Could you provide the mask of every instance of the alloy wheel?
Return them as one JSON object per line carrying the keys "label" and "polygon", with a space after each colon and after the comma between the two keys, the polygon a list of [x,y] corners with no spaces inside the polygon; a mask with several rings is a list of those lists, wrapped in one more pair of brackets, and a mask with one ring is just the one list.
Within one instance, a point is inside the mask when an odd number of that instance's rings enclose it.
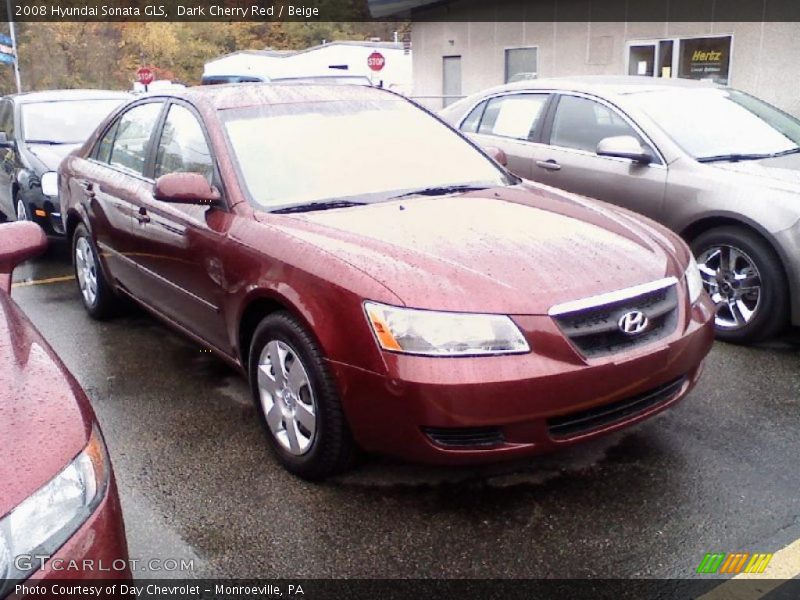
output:
{"label": "alloy wheel", "polygon": [[317,409],[315,397],[306,368],[297,353],[287,344],[278,340],[271,340],[266,344],[261,353],[258,364],[257,378],[260,399],[269,429],[282,448],[293,455],[300,456],[309,451],[314,441],[317,430]]}
{"label": "alloy wheel", "polygon": [[92,249],[86,237],[81,237],[76,241],[75,253],[76,274],[78,278],[79,286],[84,299],[88,306],[94,306],[97,296],[98,283],[97,280],[97,268]]}
{"label": "alloy wheel", "polygon": [[717,307],[715,323],[719,329],[734,330],[743,327],[752,321],[760,307],[762,295],[762,285],[760,273],[754,261],[741,249],[728,245],[714,245],[701,252],[697,260],[704,286]]}

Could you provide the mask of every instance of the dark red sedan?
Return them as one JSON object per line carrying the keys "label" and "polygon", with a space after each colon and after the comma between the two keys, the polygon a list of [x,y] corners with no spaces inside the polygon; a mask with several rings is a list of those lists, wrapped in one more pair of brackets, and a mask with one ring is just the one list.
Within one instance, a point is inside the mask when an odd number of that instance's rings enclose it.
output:
{"label": "dark red sedan", "polygon": [[40,253],[46,246],[45,235],[39,226],[29,222],[0,225],[0,483],[0,598],[14,592],[13,580],[130,578],[126,539],[116,486],[104,441],[86,396],[47,343],[9,297],[11,272],[18,263]]}
{"label": "dark red sedan", "polygon": [[623,210],[516,178],[436,117],[391,92],[357,86],[269,85],[213,86],[139,98],[115,112],[82,148],[63,161],[59,177],[62,207],[83,303],[94,317],[108,316],[120,294],[131,298],[247,374],[271,445],[286,468],[306,478],[318,478],[349,466],[357,448],[428,462],[459,463],[504,459],[552,449],[636,423],[675,403],[693,387],[712,342],[712,307],[686,245],[666,229]]}

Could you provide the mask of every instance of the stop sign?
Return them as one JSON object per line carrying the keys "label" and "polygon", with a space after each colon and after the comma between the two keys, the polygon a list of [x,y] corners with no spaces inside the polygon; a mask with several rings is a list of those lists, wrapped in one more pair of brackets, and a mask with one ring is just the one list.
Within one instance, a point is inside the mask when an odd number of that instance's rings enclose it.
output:
{"label": "stop sign", "polygon": [[385,65],[385,57],[380,53],[376,51],[369,55],[368,58],[367,63],[370,69],[374,71],[379,71],[383,69]]}
{"label": "stop sign", "polygon": [[154,74],[150,68],[143,66],[136,71],[137,81],[143,85],[148,85],[153,82],[154,78]]}

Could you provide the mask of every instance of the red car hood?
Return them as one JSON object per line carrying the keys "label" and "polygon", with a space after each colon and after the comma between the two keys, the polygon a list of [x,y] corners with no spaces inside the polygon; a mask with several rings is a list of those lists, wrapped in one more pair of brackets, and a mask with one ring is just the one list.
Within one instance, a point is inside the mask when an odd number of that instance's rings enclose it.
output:
{"label": "red car hood", "polygon": [[5,292],[0,291],[0,482],[0,517],[6,514],[55,476],[62,469],[84,448],[88,441],[92,419],[91,409],[77,384],[47,344]]}
{"label": "red car hood", "polygon": [[445,197],[418,197],[351,208],[284,215],[259,214],[258,218],[283,227],[290,234],[322,248],[361,269],[393,291],[408,306],[443,310],[492,312],[514,314],[545,314],[552,305],[655,280],[680,272],[671,240],[656,230],[609,209],[607,205],[538,188],[518,186]]}

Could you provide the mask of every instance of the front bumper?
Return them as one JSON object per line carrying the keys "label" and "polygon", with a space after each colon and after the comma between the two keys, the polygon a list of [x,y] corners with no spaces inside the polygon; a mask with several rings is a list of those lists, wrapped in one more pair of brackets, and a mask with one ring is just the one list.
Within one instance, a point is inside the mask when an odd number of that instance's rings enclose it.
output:
{"label": "front bumper", "polygon": [[[335,362],[330,364],[340,386],[343,405],[356,441],[367,451],[384,453],[417,462],[451,464],[490,462],[545,452],[633,425],[675,404],[689,392],[699,378],[703,360],[712,346],[714,308],[706,295],[690,310],[679,333],[631,352],[623,352],[602,360],[583,360],[561,334],[554,322],[546,317],[515,318],[531,343],[534,352],[522,355],[468,358],[435,358],[385,354],[388,374],[380,374]],[[574,415],[586,425],[558,429],[558,423],[575,422]],[[467,440],[471,443],[453,446],[453,439]],[[609,415],[597,407],[612,408],[616,411]],[[665,389],[659,398],[652,394]]]}

